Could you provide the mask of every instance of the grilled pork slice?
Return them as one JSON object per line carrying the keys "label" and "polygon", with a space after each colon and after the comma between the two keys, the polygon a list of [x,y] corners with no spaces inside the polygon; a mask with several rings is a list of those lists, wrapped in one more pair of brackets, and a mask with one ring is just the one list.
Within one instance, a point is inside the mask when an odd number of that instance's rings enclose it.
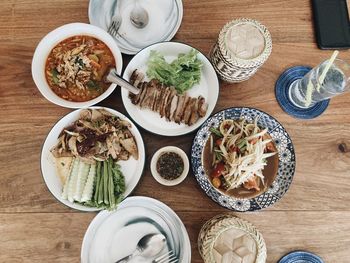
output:
{"label": "grilled pork slice", "polygon": [[155,102],[154,112],[155,111],[159,113],[160,111],[160,107],[163,101],[163,97],[165,93],[166,89],[166,88],[163,84],[159,84],[161,85],[158,85],[158,88],[159,94]]}
{"label": "grilled pork slice", "polygon": [[198,99],[198,113],[200,117],[204,117],[206,114],[208,108],[208,104],[205,102],[205,98],[201,96],[199,96]]}
{"label": "grilled pork slice", "polygon": [[191,98],[187,96],[187,93],[185,93],[179,97],[179,103],[178,101],[177,107],[174,118],[176,123],[180,123],[182,122],[182,118],[186,107],[190,99]]}
{"label": "grilled pork slice", "polygon": [[152,103],[152,99],[154,91],[156,87],[156,82],[152,80],[153,81],[151,81],[147,83],[145,95],[142,101],[140,101],[140,104],[139,104],[141,108],[151,108]]}
{"label": "grilled pork slice", "polygon": [[178,101],[176,110],[173,117],[175,122],[179,124],[180,124],[182,115],[182,108],[184,107],[184,103],[186,98],[184,97],[187,95],[179,95],[178,97]]}
{"label": "grilled pork slice", "polygon": [[174,121],[179,124],[184,123],[188,125],[192,125],[197,122],[199,118],[205,116],[207,111],[208,105],[205,101],[204,97],[200,96],[196,98],[189,97],[186,93],[181,95],[177,93],[176,89],[173,87],[168,87],[158,81],[155,78],[148,82],[142,82],[145,76],[137,71],[134,71],[130,79],[131,83],[137,83],[140,90],[138,95],[129,94],[132,103],[139,106],[141,108],[146,108],[159,113],[161,117],[165,117],[167,121]]}
{"label": "grilled pork slice", "polygon": [[[133,71],[130,77],[130,83],[134,86],[140,89],[142,88],[142,82],[145,76],[144,74],[136,69],[136,70]],[[132,93],[129,93],[129,97],[132,101],[133,104],[137,104],[140,97],[141,89],[140,92],[136,95]]]}
{"label": "grilled pork slice", "polygon": [[171,107],[174,96],[176,96],[177,92],[174,87],[173,89],[172,87],[171,92],[167,100],[167,102],[165,108],[165,116],[168,121],[171,121]]}
{"label": "grilled pork slice", "polygon": [[182,108],[181,117],[180,119],[183,124],[184,122],[184,117],[183,119],[185,112],[185,111],[187,107],[191,100],[191,97],[187,96],[187,94],[185,94],[185,99],[184,104]]}
{"label": "grilled pork slice", "polygon": [[177,108],[179,97],[177,94],[173,96],[170,106],[169,117],[170,121],[175,121],[174,117],[175,113],[175,112]]}
{"label": "grilled pork slice", "polygon": [[130,98],[132,103],[136,105],[138,104],[141,98],[142,92],[145,92],[145,82],[140,82],[138,85],[139,90],[140,88],[140,92],[138,94],[134,94],[129,92],[129,98]]}
{"label": "grilled pork slice", "polygon": [[184,124],[189,124],[190,118],[192,114],[196,104],[197,104],[197,98],[191,98],[185,109],[182,120]]}
{"label": "grilled pork slice", "polygon": [[199,117],[198,110],[198,99],[196,99],[196,104],[195,102],[193,109],[192,107],[192,111],[188,124],[190,126],[194,124],[198,121]]}
{"label": "grilled pork slice", "polygon": [[172,91],[172,88],[168,87],[167,86],[165,93],[160,109],[160,112],[159,112],[162,118],[163,117],[165,116],[165,110],[167,103],[169,97]]}
{"label": "grilled pork slice", "polygon": [[142,82],[145,76],[144,74],[136,69],[132,72],[132,73],[130,77],[130,83],[136,87]]}
{"label": "grilled pork slice", "polygon": [[146,98],[146,94],[148,89],[148,82],[143,82],[142,87],[142,88],[139,99],[137,104],[141,107],[141,105],[145,99]]}
{"label": "grilled pork slice", "polygon": [[145,106],[148,108],[152,110],[153,110],[154,103],[157,95],[158,88],[159,82],[157,81],[151,81],[150,83],[151,85],[150,90],[148,96],[149,96],[147,105]]}

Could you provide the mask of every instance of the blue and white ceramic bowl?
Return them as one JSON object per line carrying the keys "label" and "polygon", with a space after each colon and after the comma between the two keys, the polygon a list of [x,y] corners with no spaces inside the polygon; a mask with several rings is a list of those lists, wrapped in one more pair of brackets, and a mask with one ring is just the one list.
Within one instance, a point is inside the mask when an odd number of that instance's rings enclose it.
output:
{"label": "blue and white ceramic bowl", "polygon": [[277,262],[280,263],[324,263],[324,262],[321,258],[314,254],[309,252],[303,251],[295,251],[286,255]]}
{"label": "blue and white ceramic bowl", "polygon": [[[199,129],[193,141],[191,157],[192,168],[196,178],[200,186],[211,199],[222,206],[232,210],[241,212],[257,210],[271,206],[280,199],[287,191],[291,185],[295,170],[296,165],[296,161],[294,149],[292,142],[287,132],[278,121],[268,114],[257,109],[244,107],[238,107],[236,108],[231,108],[218,112],[208,119]],[[217,189],[211,184],[209,176],[206,173],[203,165],[202,158],[203,150],[211,133],[209,129],[212,127],[218,127],[222,120],[227,119],[236,119],[243,118],[251,122],[258,116],[258,125],[265,128],[268,128],[268,132],[275,143],[278,153],[278,159],[279,159],[277,175],[272,184],[266,191],[259,195],[251,198],[239,198],[225,194]]]}

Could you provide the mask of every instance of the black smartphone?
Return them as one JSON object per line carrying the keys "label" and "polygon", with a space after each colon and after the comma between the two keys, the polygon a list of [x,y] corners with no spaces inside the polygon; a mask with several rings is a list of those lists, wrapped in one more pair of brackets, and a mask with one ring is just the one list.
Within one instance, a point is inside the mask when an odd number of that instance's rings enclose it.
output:
{"label": "black smartphone", "polygon": [[315,26],[316,36],[317,42],[320,49],[345,49],[350,48],[350,27],[348,9],[346,0],[312,0],[314,21]]}

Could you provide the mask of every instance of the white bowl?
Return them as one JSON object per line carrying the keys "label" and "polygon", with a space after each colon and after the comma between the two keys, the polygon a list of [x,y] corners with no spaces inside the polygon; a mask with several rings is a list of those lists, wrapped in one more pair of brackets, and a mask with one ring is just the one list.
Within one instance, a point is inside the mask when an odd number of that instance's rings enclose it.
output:
{"label": "white bowl", "polygon": [[[163,185],[168,186],[173,186],[178,184],[182,182],[186,177],[189,171],[189,161],[187,156],[185,152],[181,149],[177,147],[173,146],[165,146],[167,147],[160,148],[153,156],[151,162],[151,171],[152,175],[156,181]],[[179,154],[182,159],[184,163],[184,169],[182,174],[177,178],[173,180],[168,180],[160,176],[160,175],[157,171],[156,165],[158,159],[163,153],[167,153],[165,152],[173,152]]]}
{"label": "white bowl", "polygon": [[91,100],[83,102],[74,102],[63,99],[54,93],[47,83],[45,75],[45,66],[47,58],[52,49],[60,42],[70,37],[78,35],[85,35],[97,38],[106,44],[111,51],[115,59],[117,72],[120,76],[123,64],[121,53],[114,39],[105,31],[93,25],[81,23],[72,23],[70,24],[64,25],[48,33],[40,42],[35,50],[32,62],[32,76],[35,83],[42,95],[51,102],[57,105],[69,108],[82,108],[91,106],[101,101],[110,95],[116,87],[116,84],[111,84],[107,90],[99,96]]}

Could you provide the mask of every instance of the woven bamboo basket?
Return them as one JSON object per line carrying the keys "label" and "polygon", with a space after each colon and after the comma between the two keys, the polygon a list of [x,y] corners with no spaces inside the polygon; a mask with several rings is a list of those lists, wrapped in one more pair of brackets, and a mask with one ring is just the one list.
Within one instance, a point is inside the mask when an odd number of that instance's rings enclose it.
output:
{"label": "woven bamboo basket", "polygon": [[204,262],[205,263],[217,263],[214,259],[213,252],[214,246],[216,241],[222,233],[233,228],[238,229],[246,233],[251,239],[255,241],[256,245],[256,257],[254,263],[265,263],[267,255],[266,246],[265,242],[260,232],[250,223],[231,214],[223,214],[214,217],[205,223],[201,229],[198,238],[198,246],[199,252]]}
{"label": "woven bamboo basket", "polygon": [[[245,81],[255,74],[259,68],[263,65],[268,58],[271,53],[272,49],[272,43],[271,36],[267,28],[257,21],[250,19],[244,18],[240,18],[242,19],[237,19],[230,22],[225,25],[220,32],[218,39],[211,51],[209,56],[216,71],[220,78],[228,82],[233,83]],[[232,27],[243,24],[250,25],[256,28],[264,38],[264,47],[261,53],[255,57],[248,59],[243,59],[235,56],[230,52],[225,39],[227,34]]]}

